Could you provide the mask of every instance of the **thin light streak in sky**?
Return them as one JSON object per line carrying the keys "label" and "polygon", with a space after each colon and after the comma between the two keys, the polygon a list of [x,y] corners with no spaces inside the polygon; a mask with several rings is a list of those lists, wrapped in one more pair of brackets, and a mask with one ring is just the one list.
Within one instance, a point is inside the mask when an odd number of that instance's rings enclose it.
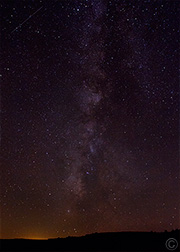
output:
{"label": "thin light streak in sky", "polygon": [[41,10],[43,6],[42,6],[31,15],[26,19],[18,26],[11,32],[11,34],[15,32],[15,31],[19,29],[19,27],[20,27],[25,23],[37,13]]}

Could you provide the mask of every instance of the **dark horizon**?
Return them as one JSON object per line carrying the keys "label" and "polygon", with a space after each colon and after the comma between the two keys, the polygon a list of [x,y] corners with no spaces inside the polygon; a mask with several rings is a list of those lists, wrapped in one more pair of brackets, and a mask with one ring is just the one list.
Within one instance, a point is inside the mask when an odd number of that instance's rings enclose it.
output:
{"label": "dark horizon", "polygon": [[86,235],[87,236],[75,237],[73,236],[65,238],[54,238],[46,240],[19,239],[9,240],[1,240],[1,248],[5,251],[54,251],[144,251],[163,251],[169,250],[178,251],[179,246],[180,230],[175,230],[171,232],[155,233],[157,232],[144,232],[112,233],[97,233]]}
{"label": "dark horizon", "polygon": [[167,233],[165,232],[170,233],[179,231],[180,233],[180,229],[176,228],[178,229],[173,229],[170,231],[165,230],[163,231],[151,231],[153,230],[149,231],[127,231],[111,232],[105,232],[97,233],[99,232],[85,234],[83,235],[76,235],[61,237],[56,237],[40,238],[25,238],[21,237],[9,238],[11,239],[6,238],[6,239],[11,240],[19,239],[30,240],[46,240],[51,239],[49,240],[58,239],[62,239],[71,237],[75,238],[94,235],[99,234],[107,234],[111,233],[109,234],[117,233],[115,234],[119,233],[117,234],[124,233]]}
{"label": "dark horizon", "polygon": [[180,229],[176,228],[176,229],[160,231],[152,231],[154,230],[146,231],[140,231],[142,230],[134,231],[127,231],[111,232],[97,232],[84,234],[78,235],[72,235],[64,236],[58,237],[60,236],[54,237],[34,237],[30,238],[26,237],[22,237],[6,238],[0,238],[0,240],[17,240],[15,239],[24,240],[43,240],[63,239],[72,237],[73,238],[77,238],[89,236],[95,235],[112,234],[117,234],[134,233],[134,234],[139,233],[155,233],[160,234],[167,233],[180,232]]}

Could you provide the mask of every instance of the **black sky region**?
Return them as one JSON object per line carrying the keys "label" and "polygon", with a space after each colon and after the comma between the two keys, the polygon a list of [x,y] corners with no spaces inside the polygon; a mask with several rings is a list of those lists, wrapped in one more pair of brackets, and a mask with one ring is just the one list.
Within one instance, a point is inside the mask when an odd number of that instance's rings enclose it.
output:
{"label": "black sky region", "polygon": [[158,231],[171,230],[180,227],[179,216],[179,84],[178,76],[179,60],[179,1],[147,0],[126,1],[122,0],[35,0],[8,1],[2,0],[0,5],[2,18],[1,29],[2,72],[1,99],[2,114],[1,119],[1,150],[2,154],[1,177],[1,238],[13,238],[17,237],[30,238],[65,237],[71,235],[82,235],[95,232],[138,231]]}

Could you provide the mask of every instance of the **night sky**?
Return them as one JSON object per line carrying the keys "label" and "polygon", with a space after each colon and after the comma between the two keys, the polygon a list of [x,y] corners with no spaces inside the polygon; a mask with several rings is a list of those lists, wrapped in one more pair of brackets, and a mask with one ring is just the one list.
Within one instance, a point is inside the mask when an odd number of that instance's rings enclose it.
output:
{"label": "night sky", "polygon": [[2,222],[1,227],[1,238],[38,238],[76,236],[96,232],[137,231],[169,231],[180,227],[179,216],[179,101],[179,82],[178,78],[179,58],[179,1],[143,0],[132,1],[124,0],[20,0],[1,0],[2,23],[1,28],[2,69],[1,123],[2,133],[1,150],[2,154],[1,171],[1,193],[0,202]]}

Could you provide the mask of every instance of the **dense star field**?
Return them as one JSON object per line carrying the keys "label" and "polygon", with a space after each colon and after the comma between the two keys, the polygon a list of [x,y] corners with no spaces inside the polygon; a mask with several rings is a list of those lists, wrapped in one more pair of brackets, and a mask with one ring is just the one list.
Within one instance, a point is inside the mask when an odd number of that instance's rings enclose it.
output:
{"label": "dense star field", "polygon": [[118,0],[34,0],[9,1],[1,0],[2,22],[1,26],[3,63],[2,72],[2,95],[1,99],[2,111],[1,121],[2,135],[1,197],[0,198],[2,223],[1,228],[1,238],[13,238],[17,237],[32,238],[63,237],[98,232],[133,231],[158,231],[171,230],[180,227],[179,216],[179,120],[179,82],[178,78],[179,50],[179,1],[145,0],[130,1]]}

